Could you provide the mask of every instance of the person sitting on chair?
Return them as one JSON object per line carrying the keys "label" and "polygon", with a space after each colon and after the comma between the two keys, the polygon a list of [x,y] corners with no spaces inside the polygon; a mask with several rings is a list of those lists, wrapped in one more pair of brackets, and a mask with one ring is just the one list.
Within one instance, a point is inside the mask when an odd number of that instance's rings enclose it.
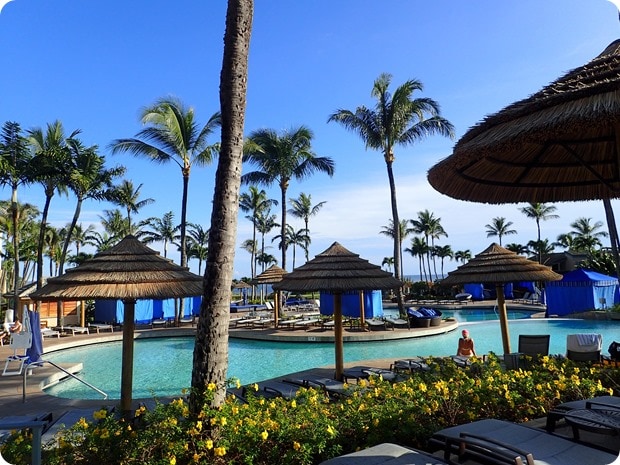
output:
{"label": "person sitting on chair", "polygon": [[463,337],[459,338],[457,353],[456,355],[466,357],[476,356],[474,345],[474,340],[469,336],[469,332],[466,328],[462,332],[462,336]]}
{"label": "person sitting on chair", "polygon": [[23,329],[23,327],[21,323],[18,318],[15,318],[15,319],[14,323],[12,327],[10,327],[10,332],[13,333],[20,333]]}

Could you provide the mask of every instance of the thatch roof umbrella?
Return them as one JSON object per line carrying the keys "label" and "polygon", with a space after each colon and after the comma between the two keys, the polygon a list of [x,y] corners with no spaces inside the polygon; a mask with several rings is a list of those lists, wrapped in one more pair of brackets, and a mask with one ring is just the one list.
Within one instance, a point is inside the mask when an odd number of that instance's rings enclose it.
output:
{"label": "thatch roof umbrella", "polygon": [[[274,284],[280,282],[287,273],[287,271],[276,265],[272,265],[267,269],[251,280],[252,284],[260,285],[265,284]],[[278,322],[279,312],[281,307],[281,303],[279,297],[278,299],[279,293],[276,292],[274,295],[274,327],[278,327]]]}
{"label": "thatch roof umbrella", "polygon": [[342,294],[370,290],[379,290],[394,289],[402,286],[402,282],[389,273],[382,270],[380,266],[372,264],[349,251],[336,241],[328,249],[318,255],[313,259],[284,276],[280,282],[273,285],[274,289],[296,291],[300,292],[321,291],[333,294],[334,298],[335,364],[336,368],[335,379],[342,379],[344,369],[343,350],[343,333],[341,300]]}
{"label": "thatch roof umbrella", "polygon": [[124,306],[121,394],[121,409],[125,414],[131,410],[133,376],[133,353],[135,304],[137,299],[154,299],[177,298],[202,295],[203,287],[201,277],[190,272],[185,268],[178,266],[143,244],[133,236],[128,235],[115,246],[98,254],[76,267],[68,270],[61,276],[48,279],[45,286],[30,295],[32,299],[44,301],[59,301],[85,299],[122,299]]}
{"label": "thatch roof umbrella", "polygon": [[429,183],[440,192],[457,199],[494,204],[518,202],[546,202],[577,201],[603,199],[615,257],[618,263],[618,236],[609,199],[620,197],[620,68],[620,40],[616,40],[590,62],[569,72],[530,97],[512,104],[497,113],[487,117],[467,132],[456,144],[452,155],[432,167],[428,174]]}
{"label": "thatch roof umbrella", "polygon": [[504,354],[511,353],[506,307],[503,284],[515,281],[552,281],[561,279],[562,275],[556,273],[549,267],[527,259],[494,243],[485,250],[476,256],[467,263],[448,273],[448,277],[442,280],[442,284],[454,285],[481,282],[492,283],[496,285],[496,290]]}

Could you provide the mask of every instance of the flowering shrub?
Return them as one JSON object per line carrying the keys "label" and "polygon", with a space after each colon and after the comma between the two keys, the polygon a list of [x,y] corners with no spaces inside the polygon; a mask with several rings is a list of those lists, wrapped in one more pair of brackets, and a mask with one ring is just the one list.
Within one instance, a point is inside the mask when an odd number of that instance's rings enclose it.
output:
{"label": "flowering shrub", "polygon": [[[294,399],[267,399],[249,392],[246,404],[232,396],[218,409],[204,407],[197,417],[191,417],[186,400],[179,398],[167,403],[157,403],[154,409],[139,408],[131,422],[119,419],[104,410],[96,412],[94,419],[83,419],[60,436],[45,452],[44,463],[55,465],[81,464],[168,465],[213,464],[281,464],[312,465],[332,457],[382,442],[393,442],[423,448],[430,435],[441,428],[482,418],[497,418],[520,422],[543,416],[558,403],[618,392],[619,369],[611,366],[580,365],[562,358],[544,357],[533,363],[531,370],[505,371],[494,355],[483,362],[475,359],[468,370],[459,369],[451,360],[428,359],[429,371],[413,374],[394,384],[375,377],[350,386],[346,395],[333,400],[320,390],[302,388]],[[25,433],[15,433],[3,447],[2,454],[12,463],[30,463],[30,437]],[[208,399],[217,387],[209,384],[206,390]]]}

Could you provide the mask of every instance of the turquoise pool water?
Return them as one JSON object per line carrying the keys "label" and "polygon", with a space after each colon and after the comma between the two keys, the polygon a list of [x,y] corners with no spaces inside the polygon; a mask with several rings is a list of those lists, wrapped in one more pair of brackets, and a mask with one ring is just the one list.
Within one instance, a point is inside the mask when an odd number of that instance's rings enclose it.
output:
{"label": "turquoise pool water", "polygon": [[[498,320],[499,316],[495,307],[469,308],[465,307],[460,309],[441,309],[443,319],[444,318],[453,317],[459,322],[473,322]],[[530,318],[533,314],[538,313],[541,309],[537,309],[533,311],[512,309],[507,309],[507,315],[509,320]],[[385,315],[397,316],[398,312],[396,308],[386,308],[384,311]]]}
{"label": "turquoise pool water", "polygon": [[[334,364],[334,348],[332,343],[279,343],[230,339],[228,376],[237,378],[244,384],[260,381],[311,368]],[[149,398],[155,396],[175,396],[190,385],[193,350],[193,338],[160,338],[135,341],[133,398]],[[381,358],[394,359],[418,356],[446,356],[454,354],[460,331],[453,331],[447,334],[405,340],[350,343],[344,345],[344,362],[349,362]],[[44,357],[54,362],[82,362],[85,367],[80,377],[108,393],[111,398],[120,398],[121,358],[121,343],[114,342],[72,349],[50,354]],[[595,332],[603,335],[603,347],[604,353],[612,341],[620,339],[620,322],[603,321],[524,319],[511,321],[509,326],[512,348],[516,352],[519,334],[551,334],[550,353],[566,353],[566,334]],[[467,326],[476,344],[476,350],[480,354],[491,352],[503,353],[499,321],[461,323],[461,327]],[[74,380],[67,380],[47,390],[50,395],[69,398],[100,399],[100,395]]]}

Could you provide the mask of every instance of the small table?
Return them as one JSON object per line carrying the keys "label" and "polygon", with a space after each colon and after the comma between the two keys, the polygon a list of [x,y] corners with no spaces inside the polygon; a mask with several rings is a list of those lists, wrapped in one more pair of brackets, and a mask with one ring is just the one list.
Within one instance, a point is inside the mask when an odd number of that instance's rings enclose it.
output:
{"label": "small table", "polygon": [[574,438],[579,441],[579,430],[583,430],[602,434],[615,435],[620,434],[620,409],[602,409],[596,408],[594,409],[578,409],[567,412],[564,416],[566,423],[572,427]]}

